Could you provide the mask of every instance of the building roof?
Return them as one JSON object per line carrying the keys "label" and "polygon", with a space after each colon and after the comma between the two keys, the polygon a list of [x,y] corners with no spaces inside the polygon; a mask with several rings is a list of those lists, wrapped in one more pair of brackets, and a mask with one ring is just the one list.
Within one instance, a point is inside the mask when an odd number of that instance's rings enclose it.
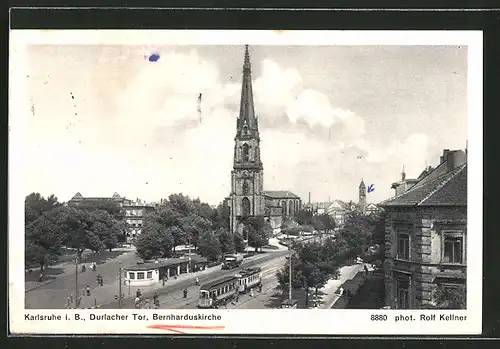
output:
{"label": "building roof", "polygon": [[382,202],[379,206],[386,207],[409,206],[467,206],[467,163],[450,171],[442,173],[446,167],[446,163],[443,163],[407,191],[399,195]]}
{"label": "building roof", "polygon": [[284,190],[286,191],[263,191],[263,195],[267,196],[271,198],[278,199],[300,199],[300,197],[290,191]]}
{"label": "building roof", "polygon": [[[135,270],[140,271],[157,269],[161,267],[167,267],[176,265],[188,262],[190,260],[187,258],[172,258],[156,263],[145,263],[127,267],[123,269],[133,271]],[[206,263],[207,259],[203,257],[196,255],[191,255],[191,263]]]}
{"label": "building roof", "polygon": [[214,287],[220,285],[221,285],[236,279],[236,276],[232,275],[228,276],[226,276],[218,279],[212,282],[204,284],[199,288],[202,290],[209,290]]}

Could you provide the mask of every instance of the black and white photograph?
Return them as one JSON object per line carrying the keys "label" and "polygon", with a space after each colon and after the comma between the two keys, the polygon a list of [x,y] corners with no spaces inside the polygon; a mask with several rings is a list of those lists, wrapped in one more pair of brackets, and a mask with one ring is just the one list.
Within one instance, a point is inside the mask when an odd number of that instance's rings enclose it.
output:
{"label": "black and white photograph", "polygon": [[[282,316],[321,316],[323,323],[334,313],[337,321],[349,323],[348,310],[371,310],[364,323],[380,326],[446,326],[448,332],[481,315],[481,253],[473,249],[482,244],[481,207],[468,207],[468,169],[475,179],[482,176],[481,115],[470,116],[483,97],[470,89],[480,72],[471,74],[471,46],[457,34],[449,40],[426,34],[430,43],[394,36],[393,43],[381,35],[361,35],[351,44],[307,41],[304,33],[294,39],[275,32],[247,33],[237,42],[202,42],[209,37],[221,37],[225,31],[200,36],[154,30],[150,36],[131,31],[100,32],[86,40],[63,31],[33,32],[37,40],[26,41],[12,70],[11,100],[19,101],[9,114],[10,152],[11,193],[16,196],[9,230],[10,300],[19,305],[26,327],[47,314],[86,321],[85,328],[100,331],[105,324],[117,330],[136,327],[111,321],[125,314],[143,314],[144,320],[177,320],[173,314],[223,314],[218,332],[242,330],[245,320],[231,320],[241,310],[269,310],[258,318],[275,334],[283,330],[271,321],[288,321]],[[325,331],[327,325],[309,331]],[[471,103],[471,94],[480,99]]]}

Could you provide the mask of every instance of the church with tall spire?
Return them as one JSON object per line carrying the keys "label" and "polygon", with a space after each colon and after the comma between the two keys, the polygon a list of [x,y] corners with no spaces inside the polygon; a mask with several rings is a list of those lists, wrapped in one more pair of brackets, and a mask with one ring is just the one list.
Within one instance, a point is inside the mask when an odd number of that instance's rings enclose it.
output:
{"label": "church with tall spire", "polygon": [[274,227],[280,224],[284,216],[290,216],[301,207],[301,201],[298,196],[288,191],[263,191],[263,164],[261,160],[259,125],[254,105],[249,47],[245,45],[241,96],[239,113],[236,124],[236,134],[234,141],[233,168],[231,172],[231,192],[227,200],[230,213],[230,232],[242,233],[245,220],[250,217],[263,217]]}

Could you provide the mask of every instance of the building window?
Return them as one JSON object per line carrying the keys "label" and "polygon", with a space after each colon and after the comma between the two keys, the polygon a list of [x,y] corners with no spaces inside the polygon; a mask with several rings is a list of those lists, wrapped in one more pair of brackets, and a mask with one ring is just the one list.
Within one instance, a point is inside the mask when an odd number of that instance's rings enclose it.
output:
{"label": "building window", "polygon": [[410,238],[409,234],[405,233],[398,233],[397,236],[397,254],[396,259],[409,260],[410,258]]}
{"label": "building window", "polygon": [[243,193],[244,195],[248,195],[250,191],[249,186],[248,180],[246,179],[243,180],[243,186],[242,184],[243,189]]}
{"label": "building window", "polygon": [[147,279],[152,279],[152,271],[148,271],[147,274]]}
{"label": "building window", "polygon": [[129,272],[129,279],[135,279],[135,273],[131,272]]}
{"label": "building window", "polygon": [[145,276],[144,272],[138,272],[137,274],[137,278],[138,280],[142,280],[146,277]]}
{"label": "building window", "polygon": [[409,277],[405,277],[399,276],[400,277],[396,277],[396,290],[397,304],[396,302],[397,309],[410,309],[410,279]]}
{"label": "building window", "polygon": [[444,263],[463,264],[463,236],[460,234],[450,234],[444,233],[443,244],[443,257],[442,259]]}
{"label": "building window", "polygon": [[287,202],[283,200],[282,202],[281,200],[282,215],[285,216],[287,211],[286,203]]}
{"label": "building window", "polygon": [[243,144],[242,148],[242,152],[243,162],[248,162],[249,160],[249,145],[247,144]]}
{"label": "building window", "polygon": [[244,197],[242,201],[242,205],[243,215],[244,216],[246,217],[250,215],[250,202],[248,198],[246,197]]}

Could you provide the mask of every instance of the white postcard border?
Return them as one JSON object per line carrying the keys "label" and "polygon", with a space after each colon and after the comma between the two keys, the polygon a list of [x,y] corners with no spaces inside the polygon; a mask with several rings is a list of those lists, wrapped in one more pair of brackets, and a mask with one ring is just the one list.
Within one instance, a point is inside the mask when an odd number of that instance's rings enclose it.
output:
{"label": "white postcard border", "polygon": [[[403,335],[420,334],[481,334],[482,320],[482,172],[483,167],[482,112],[482,33],[478,31],[212,31],[166,30],[12,30],[10,34],[9,145],[9,309],[10,329],[12,333],[82,334],[95,333],[129,333],[152,334],[160,333],[233,334],[355,334],[374,335],[397,334]],[[23,150],[23,123],[29,112],[29,103],[24,94],[25,62],[25,47],[36,44],[43,45],[101,45],[105,44],[150,46],[171,44],[177,45],[367,45],[468,45],[468,185],[468,250],[474,252],[468,253],[467,298],[468,309],[457,311],[409,310],[215,310],[208,311],[190,310],[118,310],[114,311],[94,310],[24,310],[24,237]],[[151,318],[153,314],[219,314],[222,320],[147,321],[143,320],[127,321],[111,320],[89,321],[90,314],[128,314],[130,319],[133,313],[146,315]],[[454,314],[467,317],[467,321],[419,321],[421,314]],[[26,321],[24,316],[28,314],[60,314],[63,320]],[[162,324],[195,326],[182,329],[152,329],[147,327],[155,324]],[[399,315],[406,316],[411,315],[418,320],[394,322],[394,317]],[[387,315],[388,321],[370,321],[372,314]],[[74,313],[87,319],[82,327],[82,321],[74,320]],[[197,326],[216,326],[217,328],[202,329]],[[68,316],[71,320],[64,320]]]}

